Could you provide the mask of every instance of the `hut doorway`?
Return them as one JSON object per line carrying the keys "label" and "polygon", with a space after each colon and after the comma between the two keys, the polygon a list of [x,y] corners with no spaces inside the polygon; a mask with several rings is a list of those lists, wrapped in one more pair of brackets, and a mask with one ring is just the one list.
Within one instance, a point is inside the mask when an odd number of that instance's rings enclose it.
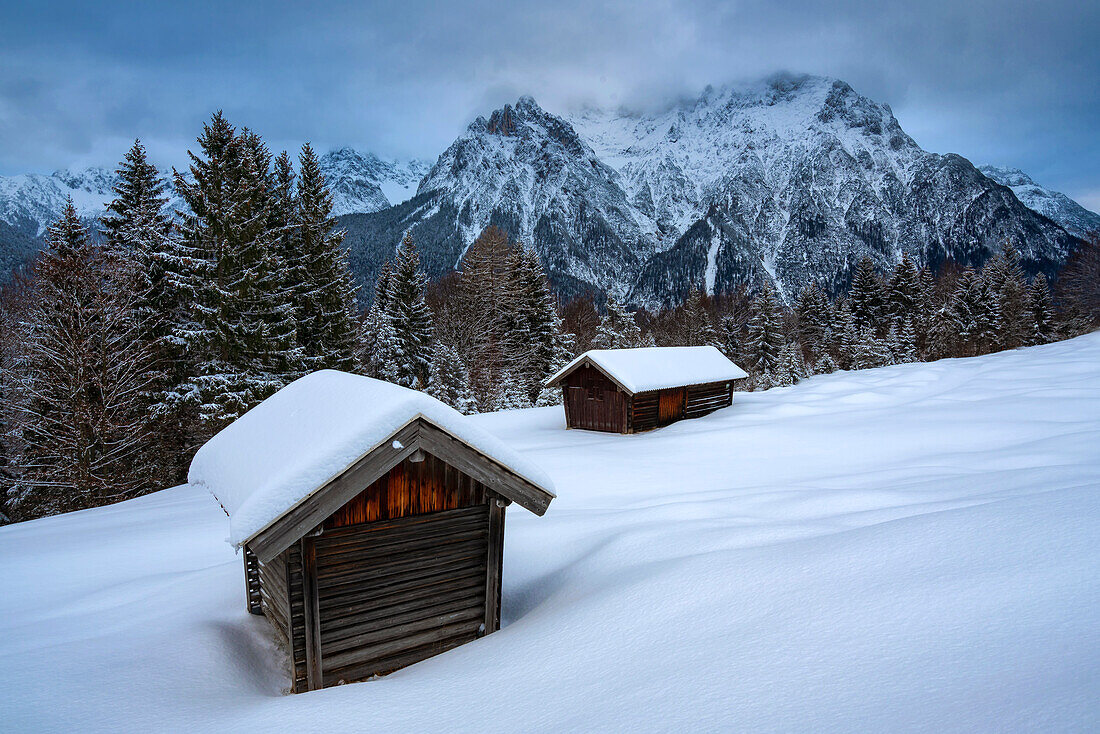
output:
{"label": "hut doorway", "polygon": [[658,425],[663,426],[679,420],[684,417],[686,389],[681,387],[661,391],[659,395]]}

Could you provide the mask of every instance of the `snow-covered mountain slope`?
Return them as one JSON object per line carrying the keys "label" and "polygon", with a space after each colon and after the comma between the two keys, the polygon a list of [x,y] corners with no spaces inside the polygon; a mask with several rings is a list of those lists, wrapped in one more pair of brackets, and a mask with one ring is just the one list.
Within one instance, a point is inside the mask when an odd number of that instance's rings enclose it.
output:
{"label": "snow-covered mountain slope", "polygon": [[676,240],[674,247],[650,261],[635,283],[636,299],[646,302],[665,300],[670,289],[680,296],[690,284],[702,284],[711,292],[730,289],[739,283],[771,280],[789,294],[813,280],[833,291],[843,288],[860,257],[871,256],[885,269],[906,252],[922,263],[936,264],[947,258],[967,263],[981,262],[1006,239],[1014,240],[1036,268],[1062,262],[1072,245],[1065,233],[1037,217],[959,156],[926,153],[904,132],[888,107],[858,94],[843,81],[809,76],[778,76],[756,84],[705,90],[698,99],[678,104],[658,114],[586,111],[569,118],[583,137],[591,141],[600,157],[618,167],[632,203],[655,217]]}
{"label": "snow-covered mountain slope", "polygon": [[628,203],[615,171],[602,162],[566,122],[540,108],[531,97],[521,97],[516,105],[497,110],[487,119],[480,117],[443,153],[419,185],[417,199],[423,203],[405,222],[420,230],[425,222],[436,235],[422,240],[422,247],[445,251],[442,264],[452,268],[466,248],[488,224],[498,224],[514,238],[533,244],[543,257],[552,279],[567,291],[569,283],[593,284],[602,289],[621,289],[654,249],[652,220]]}
{"label": "snow-covered mountain slope", "polygon": [[1009,187],[1021,202],[1033,210],[1054,221],[1071,233],[1079,237],[1085,237],[1092,233],[1100,232],[1100,215],[1085,208],[1064,194],[1039,185],[1029,176],[1018,168],[986,165],[979,167],[983,174],[1000,184]]}
{"label": "snow-covered mountain slope", "polygon": [[561,118],[543,110],[529,97],[477,120],[441,157],[419,188],[425,206],[400,219],[385,237],[391,241],[408,227],[426,229],[425,247],[440,250],[435,259],[449,267],[485,224],[496,223],[537,246],[559,287],[566,294],[586,284],[629,291],[634,301],[651,306],[681,299],[693,284],[714,292],[771,281],[789,294],[813,279],[834,292],[845,286],[860,257],[869,256],[885,269],[906,252],[921,262],[936,265],[948,258],[965,263],[981,263],[1007,239],[1017,243],[1031,269],[1055,270],[1077,242],[1055,223],[1037,215],[959,156],[924,152],[902,129],[888,107],[863,97],[842,81],[818,77],[782,75],[755,84],[707,90],[696,100],[681,101],[658,113],[587,109]]}
{"label": "snow-covered mountain slope", "polygon": [[381,679],[290,697],[268,622],[245,611],[241,559],[224,543],[228,520],[210,495],[185,486],[109,507],[0,528],[0,727],[12,731],[433,731],[475,732],[667,731],[1097,731],[1100,727],[1096,682],[1100,635],[1100,333],[1076,340],[981,357],[814,377],[794,387],[736,396],[732,408],[634,437],[565,430],[560,407],[489,414],[474,419],[548,471],[559,496],[542,519],[515,509],[507,514],[501,631]]}
{"label": "snow-covered mountain slope", "polygon": [[42,235],[49,225],[58,218],[65,205],[67,199],[71,197],[78,212],[82,217],[92,218],[102,214],[106,205],[112,198],[112,187],[116,181],[114,173],[104,168],[91,168],[57,171],[50,175],[30,174],[0,177],[0,219],[13,227],[17,227],[35,235]]}
{"label": "snow-covered mountain slope", "polygon": [[405,201],[413,196],[420,181],[430,168],[430,162],[421,160],[398,160],[382,159],[370,152],[361,153],[351,148],[345,147],[330,151],[322,156],[319,162],[334,197],[334,215],[339,215],[374,212]]}
{"label": "snow-covered mountain slope", "polygon": [[[105,211],[105,207],[113,198],[113,188],[118,179],[113,168],[88,167],[56,171],[50,175],[30,174],[0,177],[0,268],[0,280],[21,259],[30,256],[42,246],[42,238],[48,226],[59,218],[67,199],[71,197],[81,217],[91,223]],[[348,148],[341,148],[322,155],[319,164],[334,195],[334,215],[375,212],[405,200],[414,194],[418,183],[431,165],[425,160],[384,160],[371,153],[360,153]],[[186,207],[172,189],[172,170],[164,169],[161,174],[169,184],[166,212],[171,213]]]}

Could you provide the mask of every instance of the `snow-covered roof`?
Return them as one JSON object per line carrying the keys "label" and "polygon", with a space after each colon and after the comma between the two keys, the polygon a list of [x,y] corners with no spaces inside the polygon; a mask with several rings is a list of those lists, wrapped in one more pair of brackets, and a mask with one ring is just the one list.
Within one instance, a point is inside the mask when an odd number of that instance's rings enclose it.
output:
{"label": "snow-covered roof", "polygon": [[572,361],[549,379],[547,385],[555,385],[563,377],[585,362],[590,363],[628,392],[635,393],[681,386],[742,379],[749,376],[713,346],[695,347],[654,347],[627,349],[589,350]]}
{"label": "snow-covered roof", "polygon": [[230,517],[230,544],[240,546],[418,417],[425,419],[528,482],[552,494],[554,484],[540,468],[448,406],[426,394],[378,380],[332,370],[322,370],[296,380],[243,415],[212,438],[197,453],[189,469],[188,482],[211,491]]}

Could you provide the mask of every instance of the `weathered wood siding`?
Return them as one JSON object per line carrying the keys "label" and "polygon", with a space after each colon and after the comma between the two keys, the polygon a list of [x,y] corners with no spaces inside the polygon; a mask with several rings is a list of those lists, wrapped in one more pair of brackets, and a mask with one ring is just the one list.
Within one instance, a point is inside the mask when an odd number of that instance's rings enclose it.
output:
{"label": "weathered wood siding", "polygon": [[426,452],[418,462],[408,457],[326,519],[318,532],[303,537],[269,562],[246,560],[246,575],[253,570],[262,610],[287,648],[291,661],[294,693],[387,673],[499,629],[505,510],[507,502],[480,482]]}
{"label": "weathered wood siding", "polygon": [[[325,686],[387,673],[459,645],[495,629],[486,624],[490,547],[490,504],[482,504],[347,528],[310,539],[316,559],[319,635],[322,681]],[[499,598],[499,585],[490,592],[494,606]]]}
{"label": "weathered wood siding", "polygon": [[423,461],[415,462],[406,459],[368,487],[324,522],[325,530],[442,511],[485,503],[485,487],[433,455],[426,454]]}
{"label": "weathered wood siding", "polygon": [[721,382],[694,386],[688,388],[685,409],[685,417],[692,418],[701,416],[732,404],[732,382]]}
{"label": "weathered wood siding", "polygon": [[631,401],[630,422],[629,426],[630,432],[640,432],[650,430],[682,419],[699,417],[720,408],[729,406],[732,402],[732,382],[718,382],[664,390],[643,392],[634,395]]}
{"label": "weathered wood siding", "polygon": [[572,428],[626,433],[628,424],[627,417],[628,397],[611,380],[594,368],[586,365],[577,369],[568,376],[563,388],[567,425]]}

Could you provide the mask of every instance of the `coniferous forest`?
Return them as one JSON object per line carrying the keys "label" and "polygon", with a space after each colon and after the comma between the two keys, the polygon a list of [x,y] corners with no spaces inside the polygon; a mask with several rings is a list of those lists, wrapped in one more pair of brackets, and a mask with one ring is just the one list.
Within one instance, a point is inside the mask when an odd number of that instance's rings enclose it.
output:
{"label": "coniferous forest", "polygon": [[693,289],[683,304],[660,312],[632,311],[614,294],[589,294],[563,303],[556,297],[536,251],[489,226],[467,250],[454,271],[431,283],[424,274],[414,233],[407,233],[366,293],[355,283],[317,156],[307,143],[294,160],[285,152],[274,155],[255,131],[236,128],[219,112],[203,127],[189,170],[174,175],[188,211],[165,212],[164,182],[137,141],[119,165],[115,198],[90,232],[71,205],[48,232],[49,246],[26,275],[15,278],[0,294],[0,520],[22,520],[115,502],[183,482],[192,454],[211,435],[292,380],[320,368],[355,372],[427,392],[464,413],[555,405],[561,394],[541,387],[548,377],[585,349],[713,344],[751,375],[741,390],[789,386],[812,374],[990,353],[1075,336],[1100,325],[1100,245],[1095,237],[1073,256],[1052,288],[1043,274],[1027,278],[1012,242],[979,269],[946,263],[934,273],[903,256],[891,272],[877,272],[869,259],[860,263],[846,293],[834,296],[811,284],[796,294],[741,290],[712,296]]}

